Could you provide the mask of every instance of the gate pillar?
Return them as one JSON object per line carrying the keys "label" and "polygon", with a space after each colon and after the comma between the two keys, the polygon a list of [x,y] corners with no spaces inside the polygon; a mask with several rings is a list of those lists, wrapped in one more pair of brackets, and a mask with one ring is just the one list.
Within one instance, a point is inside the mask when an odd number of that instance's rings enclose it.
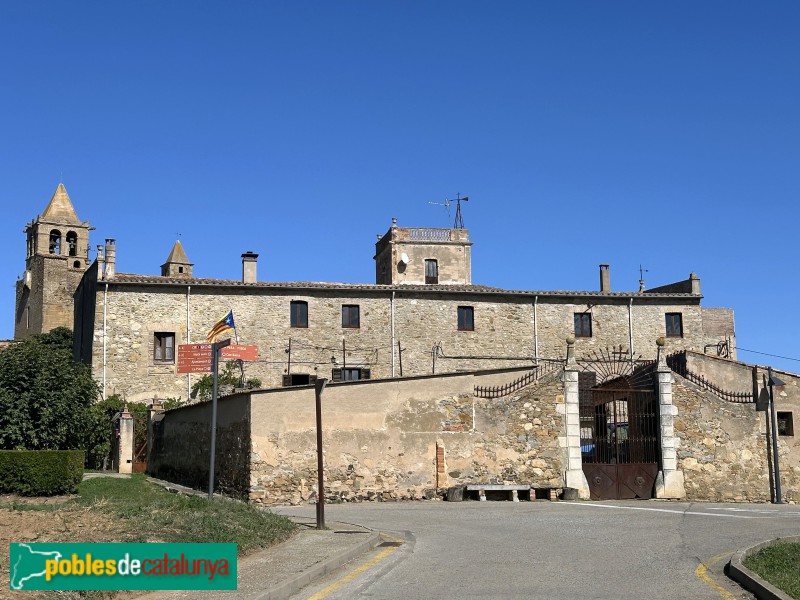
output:
{"label": "gate pillar", "polygon": [[580,441],[579,388],[578,369],[574,354],[574,344],[576,339],[572,336],[567,336],[567,359],[563,375],[564,389],[564,414],[566,434],[565,444],[567,451],[567,468],[565,474],[565,485],[578,490],[579,499],[590,499],[590,491],[588,482],[583,471]]}
{"label": "gate pillar", "polygon": [[134,431],[134,419],[131,413],[127,409],[126,404],[119,418],[119,440],[118,473],[132,473],[133,453]]}
{"label": "gate pillar", "polygon": [[658,474],[655,487],[655,498],[684,499],[686,496],[684,474],[677,467],[677,449],[680,439],[675,435],[674,426],[674,418],[677,414],[677,407],[673,405],[672,386],[674,379],[671,369],[667,366],[664,348],[665,341],[663,337],[656,340],[658,357],[656,371],[659,401],[661,450],[662,454],[661,458],[662,468]]}

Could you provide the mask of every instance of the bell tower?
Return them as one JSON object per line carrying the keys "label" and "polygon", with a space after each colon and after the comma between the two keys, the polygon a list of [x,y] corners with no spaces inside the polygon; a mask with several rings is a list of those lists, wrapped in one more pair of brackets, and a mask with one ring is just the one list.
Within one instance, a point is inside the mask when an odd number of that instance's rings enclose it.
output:
{"label": "bell tower", "polygon": [[15,339],[22,339],[62,326],[73,328],[73,295],[85,271],[89,266],[89,232],[93,229],[88,222],[83,222],[79,219],[63,184],[59,183],[44,212],[27,224],[24,231],[26,235],[26,258],[24,275],[16,282]]}

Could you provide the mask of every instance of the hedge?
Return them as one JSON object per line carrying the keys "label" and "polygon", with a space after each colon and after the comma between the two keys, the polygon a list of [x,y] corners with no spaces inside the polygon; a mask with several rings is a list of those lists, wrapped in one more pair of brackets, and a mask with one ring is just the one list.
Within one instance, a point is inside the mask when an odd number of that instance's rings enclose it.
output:
{"label": "hedge", "polygon": [[84,450],[0,450],[0,492],[32,496],[45,496],[75,492],[82,479],[84,462]]}

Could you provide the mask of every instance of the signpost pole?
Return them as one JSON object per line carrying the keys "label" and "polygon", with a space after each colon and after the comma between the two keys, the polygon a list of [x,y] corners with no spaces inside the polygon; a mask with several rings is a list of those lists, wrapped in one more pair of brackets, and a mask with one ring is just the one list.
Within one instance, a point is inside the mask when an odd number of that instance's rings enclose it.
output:
{"label": "signpost pole", "polygon": [[315,381],[316,420],[317,438],[318,480],[318,488],[316,512],[317,529],[325,529],[324,504],[325,499],[324,484],[322,431],[321,412],[321,403],[322,393],[328,381],[325,377]]}
{"label": "signpost pole", "polygon": [[771,366],[768,370],[769,395],[770,405],[770,413],[772,436],[773,464],[774,474],[775,495],[774,504],[782,504],[780,473],[778,447],[778,433],[773,390],[773,385],[784,385],[784,382],[773,376]]}
{"label": "signpost pole", "polygon": [[212,403],[211,429],[210,452],[209,482],[208,489],[208,499],[211,500],[213,496],[215,468],[216,434],[217,416],[218,382],[218,370],[220,353],[222,349],[230,344],[230,338],[221,342],[214,342],[212,345],[212,376],[213,380]]}

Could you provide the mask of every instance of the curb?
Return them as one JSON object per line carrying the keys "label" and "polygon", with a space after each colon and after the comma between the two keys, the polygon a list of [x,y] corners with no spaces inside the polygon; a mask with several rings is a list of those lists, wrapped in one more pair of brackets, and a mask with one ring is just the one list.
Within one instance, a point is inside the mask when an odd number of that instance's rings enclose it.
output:
{"label": "curb", "polygon": [[746,558],[762,549],[780,542],[800,543],[800,536],[788,536],[766,541],[737,552],[733,556],[728,564],[729,576],[755,595],[758,600],[793,600],[790,596],[762,579],[755,573],[744,566],[743,562]]}
{"label": "curb", "polygon": [[381,536],[379,532],[373,532],[365,539],[344,551],[313,566],[301,573],[271,588],[261,595],[257,596],[257,600],[285,600],[306,586],[325,575],[333,571],[374,547],[380,542]]}

